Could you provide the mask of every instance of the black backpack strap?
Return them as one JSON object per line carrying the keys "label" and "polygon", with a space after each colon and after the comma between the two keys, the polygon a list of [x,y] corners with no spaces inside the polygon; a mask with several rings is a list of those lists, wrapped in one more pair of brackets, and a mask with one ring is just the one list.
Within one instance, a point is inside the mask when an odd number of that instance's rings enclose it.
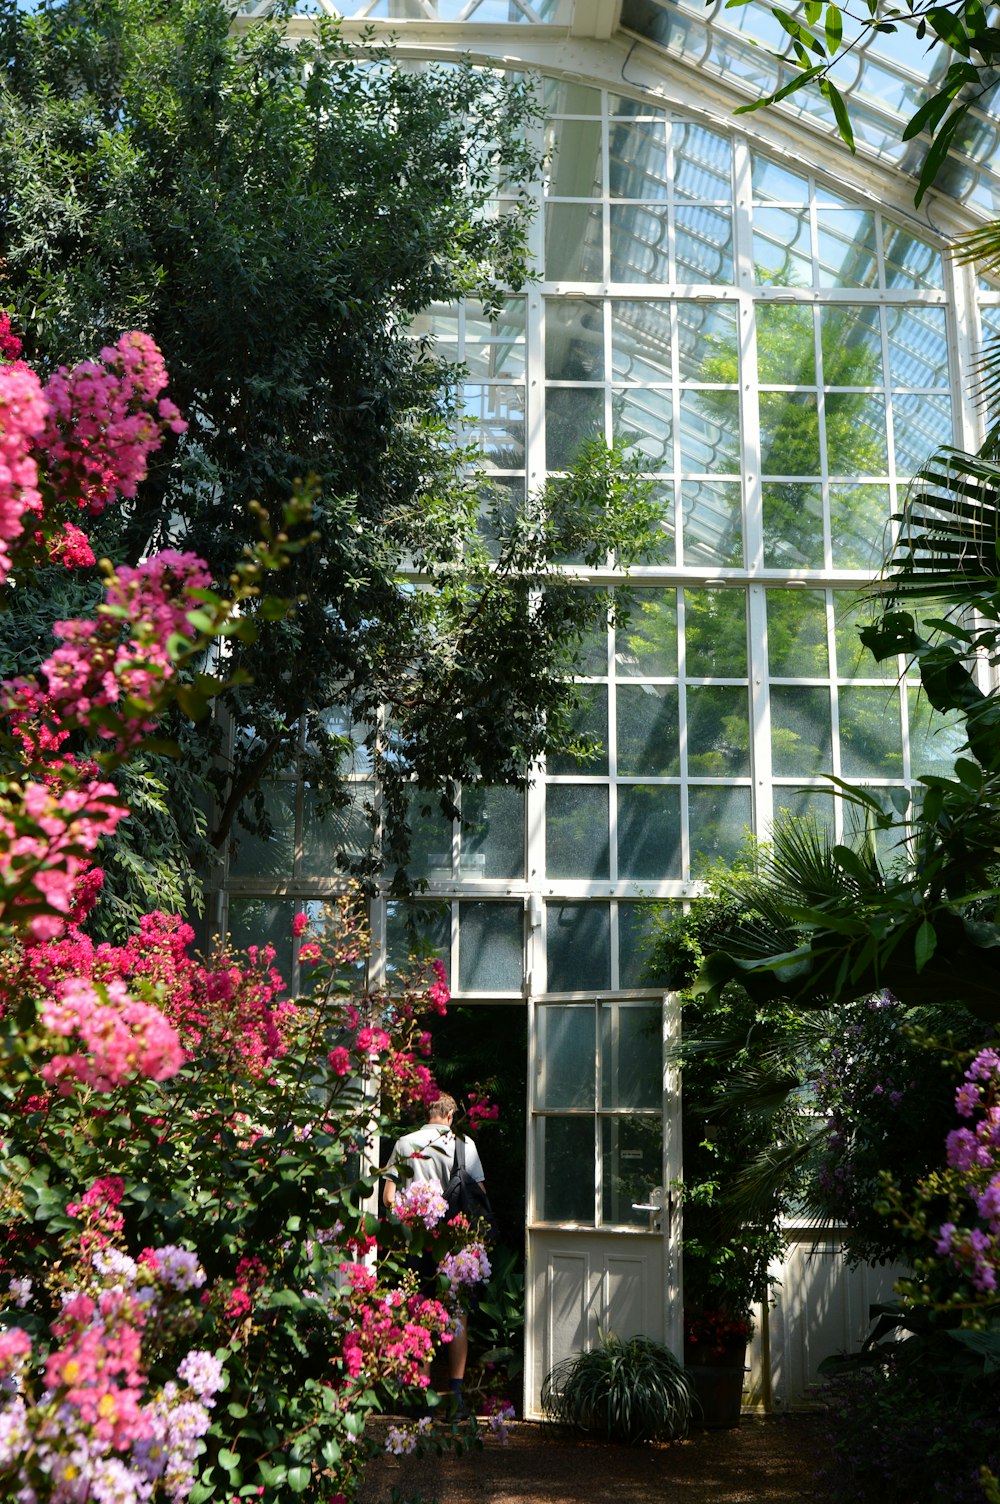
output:
{"label": "black backpack strap", "polygon": [[463,1173],[466,1169],[465,1147],[464,1139],[456,1135],[455,1144],[455,1164]]}

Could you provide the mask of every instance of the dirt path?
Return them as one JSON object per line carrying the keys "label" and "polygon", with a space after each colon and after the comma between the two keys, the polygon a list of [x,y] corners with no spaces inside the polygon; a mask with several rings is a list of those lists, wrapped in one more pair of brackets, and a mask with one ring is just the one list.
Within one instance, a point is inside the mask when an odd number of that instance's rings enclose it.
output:
{"label": "dirt path", "polygon": [[391,1504],[393,1487],[405,1504],[669,1504],[824,1504],[813,1472],[826,1456],[819,1419],[802,1415],[744,1420],[738,1429],[697,1433],[688,1441],[667,1446],[629,1448],[585,1439],[570,1439],[548,1427],[525,1421],[514,1423],[507,1446],[487,1438],[483,1450],[460,1457],[383,1457],[369,1472],[360,1504]]}

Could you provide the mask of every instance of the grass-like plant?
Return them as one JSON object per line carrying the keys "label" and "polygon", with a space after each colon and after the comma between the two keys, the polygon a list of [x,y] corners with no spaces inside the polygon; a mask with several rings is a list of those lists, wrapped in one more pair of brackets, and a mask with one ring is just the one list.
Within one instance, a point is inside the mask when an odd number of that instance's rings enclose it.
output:
{"label": "grass-like plant", "polygon": [[687,1433],[692,1413],[692,1397],[688,1379],[681,1364],[665,1345],[642,1335],[622,1340],[612,1334],[601,1334],[597,1345],[557,1364],[543,1381],[541,1400],[543,1411],[549,1419],[628,1444],[679,1439]]}

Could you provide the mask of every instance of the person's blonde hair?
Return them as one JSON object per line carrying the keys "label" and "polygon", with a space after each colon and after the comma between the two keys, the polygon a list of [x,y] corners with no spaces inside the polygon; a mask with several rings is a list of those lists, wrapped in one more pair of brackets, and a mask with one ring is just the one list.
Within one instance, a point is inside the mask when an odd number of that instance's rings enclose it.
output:
{"label": "person's blonde hair", "polygon": [[428,1117],[433,1118],[439,1118],[444,1119],[457,1113],[458,1105],[455,1099],[447,1093],[442,1093],[428,1106]]}

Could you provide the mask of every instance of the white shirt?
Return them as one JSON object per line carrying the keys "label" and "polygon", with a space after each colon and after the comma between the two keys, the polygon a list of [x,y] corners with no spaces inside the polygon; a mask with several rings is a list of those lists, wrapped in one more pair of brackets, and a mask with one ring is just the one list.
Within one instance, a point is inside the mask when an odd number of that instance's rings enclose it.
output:
{"label": "white shirt", "polygon": [[[401,1137],[394,1146],[385,1173],[388,1179],[399,1179],[398,1165],[404,1160],[411,1166],[414,1179],[438,1181],[443,1188],[449,1179],[455,1156],[456,1137],[446,1124],[434,1123],[425,1125]],[[475,1144],[469,1139],[464,1139],[466,1169],[473,1179],[480,1182],[486,1180]]]}

